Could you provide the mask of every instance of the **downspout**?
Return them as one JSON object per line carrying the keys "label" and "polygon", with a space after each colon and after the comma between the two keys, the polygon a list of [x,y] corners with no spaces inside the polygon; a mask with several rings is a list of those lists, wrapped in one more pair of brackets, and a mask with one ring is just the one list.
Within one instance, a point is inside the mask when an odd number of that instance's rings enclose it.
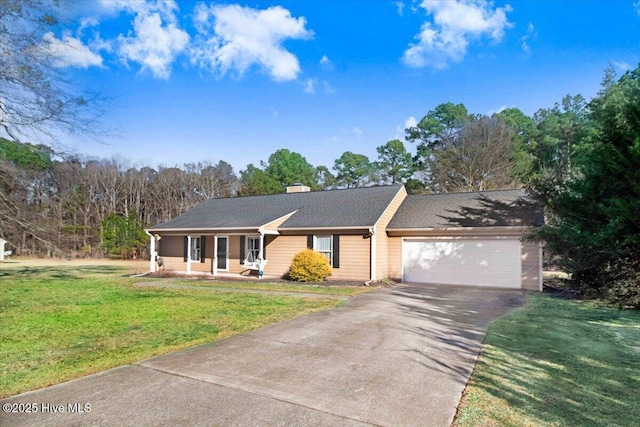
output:
{"label": "downspout", "polygon": [[370,280],[365,283],[366,286],[368,286],[373,282],[377,280],[376,275],[377,265],[376,261],[377,257],[377,248],[375,234],[375,227],[369,228],[370,240]]}

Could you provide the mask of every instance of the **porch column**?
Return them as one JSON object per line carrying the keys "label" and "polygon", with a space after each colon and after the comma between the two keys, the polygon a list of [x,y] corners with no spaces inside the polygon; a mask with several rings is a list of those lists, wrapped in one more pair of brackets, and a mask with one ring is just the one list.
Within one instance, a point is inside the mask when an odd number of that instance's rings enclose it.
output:
{"label": "porch column", "polygon": [[4,261],[5,245],[8,242],[0,237],[0,261]]}
{"label": "porch column", "polygon": [[191,273],[191,256],[190,258],[191,252],[191,237],[189,234],[187,237],[187,258],[186,273],[189,274]]}
{"label": "porch column", "polygon": [[149,271],[152,272],[152,273],[156,271],[156,259],[157,255],[156,248],[156,240],[155,236],[149,233],[147,233],[150,237],[150,262]]}
{"label": "porch column", "polygon": [[214,234],[214,240],[213,245],[214,243],[213,252],[213,268],[212,273],[214,276],[217,275],[218,263],[217,264],[218,252],[217,250],[218,246],[218,236]]}
{"label": "porch column", "polygon": [[261,231],[260,233],[259,242],[259,253],[258,257],[262,260],[264,259],[263,255],[264,249],[264,235]]}

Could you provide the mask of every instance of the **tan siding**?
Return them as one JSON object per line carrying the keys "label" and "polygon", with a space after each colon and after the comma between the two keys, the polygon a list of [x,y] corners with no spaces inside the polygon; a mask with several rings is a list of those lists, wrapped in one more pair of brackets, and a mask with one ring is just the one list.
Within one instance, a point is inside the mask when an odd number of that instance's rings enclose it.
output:
{"label": "tan siding", "polygon": [[239,273],[245,269],[240,263],[240,241],[241,237],[244,238],[244,236],[232,235],[234,236],[228,236],[228,246],[229,250],[228,261],[228,271],[232,273]]}
{"label": "tan siding", "polygon": [[177,271],[186,272],[186,262],[184,262],[183,257],[173,257],[163,256],[164,266],[163,265],[164,270],[169,271]]}
{"label": "tan siding", "polygon": [[[369,276],[369,239],[363,239],[361,234],[356,235],[340,235],[340,268],[333,268],[332,279],[356,280],[368,280]],[[268,263],[264,274],[271,275],[282,276],[288,273],[293,257],[299,252],[306,249],[307,235],[282,236],[269,237],[267,248],[267,259]]]}
{"label": "tan siding", "polygon": [[205,257],[210,260],[213,258],[214,252],[214,237],[212,236],[205,236]]}
{"label": "tan siding", "polygon": [[388,261],[388,278],[394,280],[398,281],[402,281],[403,277],[402,262],[402,243],[403,239],[400,237],[390,237],[387,242],[388,246],[388,252],[389,256]]}
{"label": "tan siding", "polygon": [[294,212],[288,214],[269,223],[264,226],[264,229],[268,231],[277,231],[279,226],[292,216]]}
{"label": "tan siding", "polygon": [[365,239],[360,235],[340,235],[340,268],[334,268],[333,271],[332,279],[357,280],[369,280],[370,274],[370,239]]}
{"label": "tan siding", "polygon": [[267,265],[265,269],[265,274],[269,275],[282,276],[288,273],[292,260],[296,253],[306,249],[306,235],[297,236],[269,236],[267,246],[266,253]]}
{"label": "tan siding", "polygon": [[542,272],[540,267],[541,263],[540,255],[539,244],[535,242],[525,242],[522,243],[522,287],[527,290],[538,291],[540,290],[540,280]]}
{"label": "tan siding", "polygon": [[[212,260],[211,258],[207,258],[204,263],[198,262],[191,262],[191,271],[193,272],[204,273],[211,273],[212,271]],[[185,265],[185,271],[186,269],[186,263],[182,263]]]}
{"label": "tan siding", "polygon": [[[164,265],[164,271],[173,271],[185,273],[187,269],[187,263],[183,259],[183,257],[163,257]],[[210,257],[204,262],[206,263],[194,262],[191,263],[191,269],[192,273],[211,273],[212,269],[212,261]]]}
{"label": "tan siding", "polygon": [[158,252],[160,257],[180,257],[180,260],[183,261],[184,251],[184,236],[162,236],[158,244],[159,248]]}
{"label": "tan siding", "polygon": [[389,268],[389,250],[388,243],[389,239],[386,232],[386,228],[407,195],[405,188],[401,186],[401,188],[378,220],[375,227],[376,251],[376,280],[380,280],[389,277],[390,273]]}

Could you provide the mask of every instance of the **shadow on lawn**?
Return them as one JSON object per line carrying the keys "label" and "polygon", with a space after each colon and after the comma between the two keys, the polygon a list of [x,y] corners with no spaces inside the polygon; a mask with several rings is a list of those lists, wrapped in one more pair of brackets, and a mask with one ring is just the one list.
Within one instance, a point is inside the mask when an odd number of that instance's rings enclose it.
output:
{"label": "shadow on lawn", "polygon": [[125,269],[123,267],[115,266],[88,265],[86,266],[50,266],[32,267],[12,268],[0,270],[0,277],[5,278],[19,278],[44,279],[48,278],[59,279],[78,279],[85,278],[89,276],[104,275],[113,275],[122,272],[121,276],[126,278]]}
{"label": "shadow on lawn", "polygon": [[[571,310],[547,309],[543,306],[534,316],[515,319],[508,316],[493,327],[487,339],[485,352],[479,362],[473,377],[473,386],[484,390],[490,395],[507,402],[509,406],[531,417],[532,421],[538,420],[550,425],[611,426],[640,426],[640,353],[627,346],[620,344],[616,337],[615,329],[624,327],[637,328],[640,323],[640,315],[611,309],[598,309],[585,307]],[[628,315],[635,316],[631,327],[623,317]],[[553,306],[553,301],[546,306]]]}

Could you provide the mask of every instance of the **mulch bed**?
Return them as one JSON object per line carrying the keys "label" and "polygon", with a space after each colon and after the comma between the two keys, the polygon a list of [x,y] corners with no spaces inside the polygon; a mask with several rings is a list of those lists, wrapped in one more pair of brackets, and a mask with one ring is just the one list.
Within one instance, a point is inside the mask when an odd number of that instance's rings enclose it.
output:
{"label": "mulch bed", "polygon": [[572,289],[569,281],[565,279],[557,278],[552,278],[548,279],[544,279],[543,288],[544,293],[561,298],[578,299],[582,298],[583,294],[581,290]]}
{"label": "mulch bed", "polygon": [[[209,274],[203,274],[201,275],[194,273],[188,276],[183,273],[167,271],[159,271],[144,276],[151,278],[170,278],[183,279],[206,280],[214,280],[220,282],[240,282],[244,281],[249,282],[257,282],[256,276],[246,276],[238,274],[237,276],[213,276]],[[263,278],[261,281],[265,283],[276,283],[296,285],[316,286],[337,287],[357,287],[364,286],[364,281],[332,279],[330,278],[322,282],[298,282],[289,280],[282,278]],[[396,283],[388,280],[372,283],[371,286],[386,287],[390,287],[396,285]]]}

